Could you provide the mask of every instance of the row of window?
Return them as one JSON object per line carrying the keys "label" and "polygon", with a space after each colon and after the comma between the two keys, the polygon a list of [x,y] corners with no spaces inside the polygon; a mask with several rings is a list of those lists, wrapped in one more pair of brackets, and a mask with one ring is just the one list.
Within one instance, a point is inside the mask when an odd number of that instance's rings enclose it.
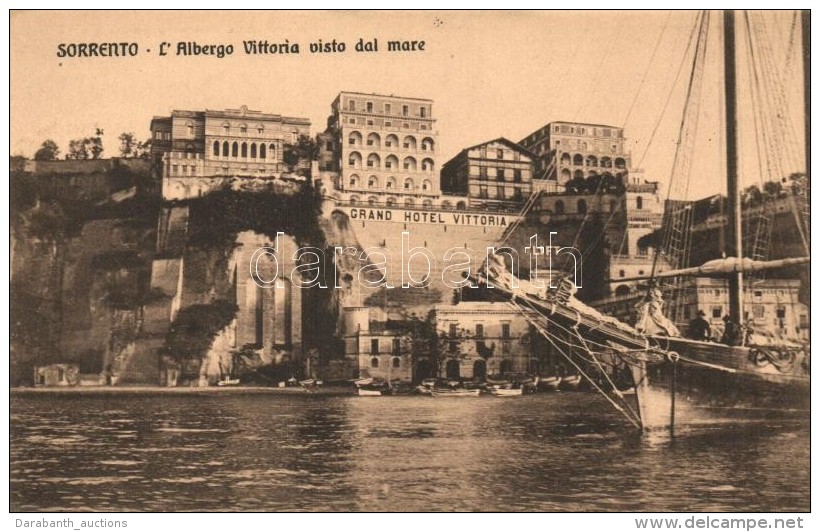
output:
{"label": "row of window", "polygon": [[[428,114],[428,109],[424,106],[418,106],[415,116],[422,118],[426,118]],[[352,112],[356,112],[361,109],[358,105],[356,100],[348,100],[348,111]],[[384,115],[391,115],[393,112],[393,105],[390,103],[384,103],[381,110]],[[401,107],[401,116],[408,117],[410,116],[410,105],[404,103]],[[368,113],[373,113],[375,108],[373,102],[367,101],[369,102],[365,102],[363,110]]]}
{"label": "row of window", "polygon": [[[501,327],[501,338],[507,339],[511,338],[511,327],[510,323],[502,322]],[[475,331],[474,338],[485,338],[484,324],[478,322],[475,326]],[[455,339],[458,335],[458,325],[455,323],[449,323],[448,336]]]}
{"label": "row of window", "polygon": [[482,146],[479,151],[479,157],[483,159],[494,158],[502,160],[505,159],[508,154],[512,154],[511,160],[517,161],[521,161],[521,156],[520,152],[513,150],[506,150],[499,148],[497,149],[489,148],[489,150],[487,146]]}
{"label": "row of window", "polygon": [[[380,188],[380,179],[376,176],[370,176],[367,181],[367,188],[377,189]],[[359,176],[353,173],[349,178],[349,186],[352,188],[357,188],[361,187],[361,180]],[[403,185],[404,190],[412,191],[416,189],[416,184],[413,178],[404,178]],[[390,176],[385,181],[385,188],[389,190],[393,190],[397,189],[397,178]],[[433,190],[433,185],[432,181],[428,179],[424,179],[421,184],[421,190],[428,191]]]}
{"label": "row of window", "polygon": [[[483,167],[471,167],[471,175],[477,175],[480,179],[485,180],[490,176],[495,177],[497,181],[505,181],[507,177],[511,177],[513,182],[522,182],[522,172],[520,169],[490,168],[482,166]],[[493,170],[496,174],[493,176]]]}
{"label": "row of window", "polygon": [[[362,155],[358,152],[353,151],[348,155],[348,166],[358,169],[362,169]],[[377,153],[372,153],[367,156],[366,164],[367,168],[377,169],[381,169],[381,158]],[[406,156],[402,162],[402,168],[406,171],[413,172],[417,170],[417,162],[415,158],[411,156]],[[385,159],[385,169],[390,170],[399,170],[399,158],[393,155],[388,155]],[[423,158],[421,165],[422,171],[429,173],[433,173],[435,165],[433,159],[427,158]]]}
{"label": "row of window", "polygon": [[553,126],[553,132],[568,134],[579,134],[584,135],[588,133],[592,136],[597,136],[609,138],[614,137],[618,138],[622,136],[622,130],[609,128],[603,128],[580,126],[575,126],[563,124],[557,124]]}
{"label": "row of window", "polygon": [[[393,368],[401,368],[401,357],[393,357],[391,363]],[[371,360],[371,368],[380,368],[380,359],[377,357],[373,357]],[[371,354],[378,354],[378,345],[376,345],[375,352],[371,351]],[[378,343],[378,340],[371,340],[374,342]]]}
{"label": "row of window", "polygon": [[[390,134],[385,137],[385,148],[397,148],[401,145],[405,150],[412,151],[417,151],[417,140],[414,136],[410,135],[405,136],[401,144],[397,135]],[[354,147],[359,147],[363,146],[363,135],[357,131],[352,131],[348,136],[348,145]],[[381,138],[376,132],[372,132],[367,135],[366,142],[367,146],[377,149],[381,149]],[[421,151],[434,151],[434,142],[432,138],[424,137],[421,142]]]}
{"label": "row of window", "polygon": [[[348,200],[351,205],[366,204],[370,206],[376,206],[381,204],[381,199],[376,196],[369,196],[365,203],[359,196],[351,195]],[[454,205],[450,202],[446,200],[440,204],[440,208],[444,210],[466,210],[466,202],[460,201]],[[415,208],[418,204],[414,198],[405,198],[402,203],[404,207]],[[384,204],[388,207],[396,206],[400,204],[396,198],[390,197],[385,199]],[[423,199],[420,204],[422,208],[433,208],[433,202],[429,199]]]}
{"label": "row of window", "polygon": [[[348,124],[353,125],[365,125],[371,127],[377,126],[374,120],[369,119],[363,122],[356,119],[357,118],[350,117],[348,120]],[[394,127],[392,121],[384,121],[383,125],[379,122],[378,127],[390,128]],[[418,124],[418,130],[428,130],[428,126],[426,123]],[[402,129],[410,129],[410,124],[406,122],[402,123]]]}
{"label": "row of window", "polygon": [[[580,154],[576,154],[572,156],[568,153],[563,153],[561,157],[561,165],[592,166],[606,168],[613,168],[613,159],[609,157],[601,157],[600,160],[594,155],[589,155],[585,158]],[[626,169],[626,162],[624,158],[618,157],[614,159],[614,167],[618,169]]]}
{"label": "row of window", "polygon": [[523,193],[521,187],[515,187],[511,197],[507,197],[504,187],[494,187],[493,195],[490,195],[489,188],[485,185],[479,186],[479,187],[479,188],[477,197],[483,199],[498,199],[502,200],[509,199],[515,201],[523,201]]}
{"label": "row of window", "polygon": [[214,141],[212,147],[212,155],[215,157],[223,157],[261,159],[276,159],[276,145],[272,143],[270,144],[252,142],[252,143],[245,142],[239,143],[235,141],[231,143],[227,141]]}

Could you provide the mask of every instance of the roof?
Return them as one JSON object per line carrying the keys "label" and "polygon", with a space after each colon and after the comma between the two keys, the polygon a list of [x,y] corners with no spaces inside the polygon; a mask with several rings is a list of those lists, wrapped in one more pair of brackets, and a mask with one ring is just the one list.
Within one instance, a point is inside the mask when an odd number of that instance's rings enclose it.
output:
{"label": "roof", "polygon": [[503,137],[498,137],[498,138],[480,143],[463,149],[455,156],[444,164],[447,164],[465,154],[470,150],[478,148],[485,145],[497,142],[504,144],[513,149],[524,153],[534,159],[538,157],[535,153],[526,148]]}
{"label": "roof", "polygon": [[387,94],[367,93],[352,91],[340,91],[339,96],[338,94],[337,99],[343,94],[354,95],[379,97],[400,99],[421,101],[433,103],[433,99],[420,98],[403,96],[391,94]]}
{"label": "roof", "polygon": [[538,128],[534,131],[524,136],[521,142],[526,142],[529,137],[537,133],[546,128],[548,131],[552,130],[550,126],[555,125],[576,125],[594,127],[607,128],[619,130],[623,130],[623,127],[602,124],[578,122],[564,121],[551,121],[542,126]]}

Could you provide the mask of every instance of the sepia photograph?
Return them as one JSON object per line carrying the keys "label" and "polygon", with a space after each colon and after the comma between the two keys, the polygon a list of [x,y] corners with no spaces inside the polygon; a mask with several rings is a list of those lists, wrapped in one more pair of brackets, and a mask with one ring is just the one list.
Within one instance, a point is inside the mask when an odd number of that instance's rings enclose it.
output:
{"label": "sepia photograph", "polygon": [[[371,11],[9,10],[9,202],[10,206],[9,521],[16,528],[135,528],[135,514],[177,512],[622,513],[617,529],[738,528],[804,528],[810,509],[810,10]],[[511,526],[537,526],[538,517]]]}

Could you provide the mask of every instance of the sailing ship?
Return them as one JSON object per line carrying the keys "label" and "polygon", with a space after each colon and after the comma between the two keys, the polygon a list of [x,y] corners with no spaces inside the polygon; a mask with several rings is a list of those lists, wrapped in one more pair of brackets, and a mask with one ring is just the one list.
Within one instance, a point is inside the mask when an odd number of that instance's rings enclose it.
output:
{"label": "sailing ship", "polygon": [[[809,256],[769,261],[742,257],[741,208],[737,174],[735,39],[735,13],[728,11],[723,14],[726,120],[728,220],[727,257],[697,267],[679,268],[652,275],[648,280],[648,292],[639,307],[637,323],[634,327],[599,312],[575,298],[576,286],[567,276],[559,280],[555,288],[546,289],[528,280],[515,278],[507,269],[502,256],[492,256],[473,280],[504,295],[539,333],[573,366],[581,377],[600,393],[636,427],[646,430],[712,422],[719,419],[756,418],[769,416],[808,418],[810,403],[810,356],[808,343],[744,333],[741,326],[733,345],[683,338],[674,323],[663,314],[665,305],[659,284],[665,279],[680,279],[686,276],[702,275],[728,278],[730,295],[729,321],[738,325],[743,323],[742,298],[744,275],[807,263]],[[804,13],[803,34],[808,30],[808,15]],[[708,15],[701,19],[701,30],[708,25]],[[629,381],[625,387],[617,378],[625,376]],[[806,125],[806,143],[808,151],[808,129]],[[529,201],[525,210],[535,202]]]}

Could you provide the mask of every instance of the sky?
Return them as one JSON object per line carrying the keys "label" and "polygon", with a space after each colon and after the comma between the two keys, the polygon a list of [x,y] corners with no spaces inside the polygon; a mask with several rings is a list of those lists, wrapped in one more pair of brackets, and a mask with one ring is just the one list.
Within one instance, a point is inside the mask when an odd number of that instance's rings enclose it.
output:
{"label": "sky", "polygon": [[[668,183],[676,148],[692,55],[684,56],[697,15],[694,11],[453,12],[441,11],[391,12],[338,11],[334,12],[12,12],[10,31],[10,153],[32,156],[43,140],[54,139],[64,153],[69,140],[104,129],[105,156],[117,156],[117,135],[126,131],[148,139],[151,116],[167,115],[174,109],[225,109],[246,105],[251,109],[311,119],[314,134],[324,128],[332,100],[342,90],[432,98],[441,149],[440,164],[470,145],[503,136],[515,142],[552,120],[600,123],[625,128],[634,166],[643,169],[645,179]],[[718,13],[714,13],[707,48],[697,137],[692,154],[689,199],[723,191],[722,76]],[[790,145],[788,161],[776,166],[778,172],[803,171],[802,87],[799,32],[791,39],[792,12],[752,14],[765,25],[772,39],[771,59],[780,69],[787,112],[780,117],[779,134],[768,136]],[[138,42],[138,57],[58,58],[58,44],[96,42]],[[751,125],[740,126],[743,184],[753,184],[760,174]],[[234,54],[223,58],[175,56],[177,41],[234,45]],[[243,40],[299,43],[300,54],[245,55]],[[425,41],[423,52],[387,52],[387,40]],[[309,42],[345,42],[345,53],[309,53]],[[379,52],[354,52],[358,39],[379,39]],[[740,119],[749,119],[749,93],[740,95]],[[746,91],[752,82],[741,66],[739,86]],[[168,56],[158,56],[160,42],[172,43]]]}

